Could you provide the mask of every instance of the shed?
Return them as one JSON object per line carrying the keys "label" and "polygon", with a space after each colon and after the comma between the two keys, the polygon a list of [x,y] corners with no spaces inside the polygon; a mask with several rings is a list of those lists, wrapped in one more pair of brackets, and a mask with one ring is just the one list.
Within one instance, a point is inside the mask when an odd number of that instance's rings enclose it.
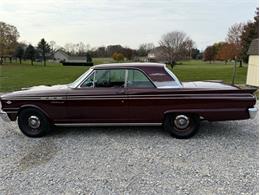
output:
{"label": "shed", "polygon": [[248,52],[249,58],[248,63],[247,78],[246,83],[247,85],[259,87],[259,39],[254,39],[251,43]]}

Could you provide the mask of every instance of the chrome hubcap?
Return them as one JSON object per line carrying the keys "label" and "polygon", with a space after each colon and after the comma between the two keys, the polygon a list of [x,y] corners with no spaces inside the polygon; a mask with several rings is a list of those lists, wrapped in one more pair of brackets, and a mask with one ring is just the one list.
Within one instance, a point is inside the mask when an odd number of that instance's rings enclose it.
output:
{"label": "chrome hubcap", "polygon": [[36,116],[30,116],[28,119],[28,123],[30,127],[34,129],[39,128],[40,124],[40,119]]}
{"label": "chrome hubcap", "polygon": [[190,123],[189,117],[188,117],[184,115],[179,115],[175,117],[174,122],[175,126],[179,129],[184,129],[188,127]]}

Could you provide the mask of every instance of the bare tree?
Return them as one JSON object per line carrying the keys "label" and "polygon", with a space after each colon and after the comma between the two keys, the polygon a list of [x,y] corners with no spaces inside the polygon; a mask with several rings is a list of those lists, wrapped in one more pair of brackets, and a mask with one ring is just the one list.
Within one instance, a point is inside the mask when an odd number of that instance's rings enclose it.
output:
{"label": "bare tree", "polygon": [[70,54],[75,54],[75,44],[71,43],[66,43],[64,46],[65,51],[69,53]]}
{"label": "bare tree", "polygon": [[56,42],[52,40],[52,41],[49,42],[50,48],[52,53],[53,52],[56,50]]}
{"label": "bare tree", "polygon": [[226,39],[226,40],[228,43],[232,43],[237,45],[241,43],[241,36],[244,29],[244,24],[242,23],[237,23],[233,25],[228,29],[228,33]]}
{"label": "bare tree", "polygon": [[187,56],[190,58],[188,59],[192,59],[192,50],[195,46],[195,43],[192,39],[188,38],[187,39],[184,44],[184,53],[186,51],[187,52]]}
{"label": "bare tree", "polygon": [[242,50],[242,43],[241,36],[243,32],[244,28],[244,24],[242,23],[236,23],[229,28],[228,33],[226,39],[226,41],[230,44],[234,45],[235,47],[235,51],[237,59],[240,61],[240,68],[242,65],[242,56],[241,58]]}
{"label": "bare tree", "polygon": [[188,48],[192,47],[194,43],[186,34],[186,33],[178,31],[174,31],[163,35],[159,43],[161,47],[164,51],[166,55],[168,63],[169,63],[173,66],[176,62],[176,61],[181,59],[186,56],[186,55]]}

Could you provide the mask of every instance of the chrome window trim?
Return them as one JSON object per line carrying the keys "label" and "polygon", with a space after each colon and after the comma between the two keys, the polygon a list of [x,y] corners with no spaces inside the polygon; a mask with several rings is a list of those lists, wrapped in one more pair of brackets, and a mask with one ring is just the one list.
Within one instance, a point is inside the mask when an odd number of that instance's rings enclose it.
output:
{"label": "chrome window trim", "polygon": [[124,88],[127,88],[128,74],[128,69],[126,69],[125,72],[125,79]]}
{"label": "chrome window trim", "polygon": [[94,83],[92,87],[82,87],[82,84],[91,76],[92,76],[93,73],[94,75],[94,79],[92,80],[95,80],[95,70],[93,69],[86,77],[82,79],[82,80],[76,88],[94,88]]}
{"label": "chrome window trim", "polygon": [[[183,87],[181,83],[174,73],[167,68],[165,64],[164,69],[173,80],[177,83],[178,87],[182,88]],[[173,88],[178,88],[176,87],[171,87],[167,86],[165,87],[161,87],[164,88],[168,88],[166,87]]]}
{"label": "chrome window trim", "polygon": [[[80,80],[79,83],[76,87],[73,88],[83,89],[86,89],[87,87],[82,87],[81,86],[93,73],[94,75],[94,81],[95,79],[96,71],[99,70],[108,70],[117,69],[121,69],[125,70],[125,79],[124,88],[128,88],[127,84],[128,74],[128,70],[130,70],[130,69],[139,71],[151,82],[154,87],[154,88],[158,88],[148,75],[142,70],[138,68],[130,67],[114,67],[116,68],[112,67],[114,68],[91,68],[92,70],[88,75],[87,74],[85,78],[82,78],[81,82]],[[95,88],[95,82],[93,86],[94,87],[89,87],[87,88]]]}
{"label": "chrome window trim", "polygon": [[[95,69],[91,68],[88,70],[86,71],[92,70],[88,73],[90,74],[88,74],[78,82],[78,85],[77,83],[75,87],[71,87],[74,88],[82,88],[84,87],[81,87],[82,83],[87,79],[89,78],[89,75],[90,77],[93,72],[94,70]],[[83,73],[84,74],[87,72]]]}

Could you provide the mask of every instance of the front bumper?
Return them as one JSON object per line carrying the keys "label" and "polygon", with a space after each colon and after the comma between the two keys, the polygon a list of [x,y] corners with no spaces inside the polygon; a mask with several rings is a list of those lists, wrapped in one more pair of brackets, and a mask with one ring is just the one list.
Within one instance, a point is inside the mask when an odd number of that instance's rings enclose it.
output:
{"label": "front bumper", "polygon": [[7,114],[7,113],[0,109],[0,117],[1,117],[3,121],[8,122],[10,122],[11,121]]}
{"label": "front bumper", "polygon": [[249,108],[248,110],[250,118],[251,119],[255,118],[257,113],[258,109],[254,107],[255,108]]}

